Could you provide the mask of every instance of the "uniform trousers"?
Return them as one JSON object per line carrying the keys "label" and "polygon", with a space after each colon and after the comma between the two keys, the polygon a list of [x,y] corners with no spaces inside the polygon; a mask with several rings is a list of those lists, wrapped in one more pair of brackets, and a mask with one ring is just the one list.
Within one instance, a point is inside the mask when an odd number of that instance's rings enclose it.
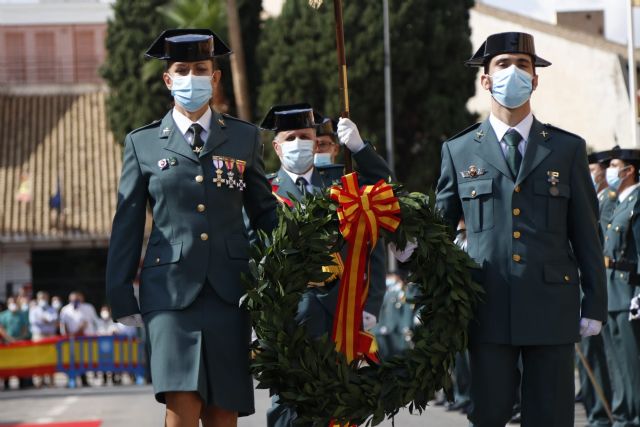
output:
{"label": "uniform trousers", "polygon": [[629,322],[628,317],[629,313],[625,311],[609,312],[607,324],[604,330],[604,337],[609,363],[609,371],[611,379],[613,392],[612,401],[612,410],[614,421],[613,427],[640,427],[640,321]]}
{"label": "uniform trousers", "polygon": [[[500,344],[471,342],[469,349],[471,372],[471,397],[472,403],[468,417],[474,427],[504,427],[511,417],[518,387],[521,387],[522,401],[522,427],[574,427],[574,344],[536,346],[516,346]],[[518,359],[522,357],[522,376],[518,367]]]}

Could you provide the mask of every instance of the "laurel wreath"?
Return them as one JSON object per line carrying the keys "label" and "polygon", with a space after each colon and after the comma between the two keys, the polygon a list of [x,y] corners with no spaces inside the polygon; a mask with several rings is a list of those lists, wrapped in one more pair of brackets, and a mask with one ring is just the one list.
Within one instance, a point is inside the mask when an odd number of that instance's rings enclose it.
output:
{"label": "laurel wreath", "polygon": [[321,266],[331,265],[331,253],[338,251],[345,244],[338,229],[337,204],[326,195],[316,195],[306,199],[303,205],[296,203],[293,209],[283,206],[279,207],[279,225],[270,236],[260,232],[259,243],[253,246],[250,264],[249,288],[244,303],[250,312],[254,329],[258,338],[252,345],[254,357],[251,368],[260,388],[267,388],[279,394],[281,403],[295,407],[299,421],[324,426],[332,419],[344,424],[376,425],[398,413],[401,408],[422,412],[435,391],[441,389],[450,390],[454,355],[467,347],[467,325],[482,291],[471,279],[470,269],[477,267],[466,253],[453,244],[451,236],[435,209],[434,198],[420,193],[407,193],[394,186],[401,208],[401,224],[395,233],[383,232],[383,238],[403,249],[409,239],[416,239],[418,247],[406,265],[410,273],[408,279],[418,290],[414,302],[420,321],[414,331],[412,348],[377,365],[354,361],[349,365],[344,356],[337,352],[329,334],[315,340],[308,338],[304,327],[294,321],[301,296],[309,282],[323,282],[331,273],[323,273]]}

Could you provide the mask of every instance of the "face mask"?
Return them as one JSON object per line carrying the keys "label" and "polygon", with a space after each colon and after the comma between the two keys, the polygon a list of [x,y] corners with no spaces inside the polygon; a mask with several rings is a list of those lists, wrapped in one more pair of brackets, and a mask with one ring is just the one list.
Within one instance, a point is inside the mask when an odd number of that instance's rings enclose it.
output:
{"label": "face mask", "polygon": [[620,185],[622,180],[619,175],[624,168],[622,169],[618,167],[609,167],[606,171],[606,179],[607,183],[612,189],[617,190]]}
{"label": "face mask", "polygon": [[12,312],[16,312],[18,308],[18,307],[16,303],[9,303],[7,309]]}
{"label": "face mask", "polygon": [[211,82],[212,76],[194,76],[190,74],[186,76],[171,76],[172,84],[171,93],[175,101],[188,111],[192,112],[196,111],[206,104],[212,98],[212,91]]}
{"label": "face mask", "polygon": [[103,320],[108,320],[110,317],[110,315],[109,311],[101,311],[100,315]]}
{"label": "face mask", "polygon": [[75,299],[72,303],[72,304],[75,310],[76,309],[79,307],[80,303],[80,301],[76,300]]}
{"label": "face mask", "polygon": [[21,306],[21,310],[26,312],[27,311],[29,310],[29,306],[28,303],[23,303]]}
{"label": "face mask", "polygon": [[499,103],[505,107],[512,109],[519,107],[526,103],[530,97],[533,89],[532,84],[532,76],[526,72],[518,68],[514,65],[505,69],[497,71],[491,76],[492,84],[491,92],[494,99]]}
{"label": "face mask", "polygon": [[38,302],[38,306],[42,308],[46,307],[48,305],[46,300],[39,300]]}
{"label": "face mask", "polygon": [[314,156],[314,166],[318,167],[321,166],[331,165],[332,164],[331,155],[330,153],[315,153]]}
{"label": "face mask", "polygon": [[287,141],[280,144],[282,152],[282,156],[281,160],[285,168],[289,171],[296,174],[303,174],[309,170],[313,165],[314,154],[313,149],[314,141],[297,138],[292,141]]}
{"label": "face mask", "polygon": [[62,305],[60,301],[58,300],[54,300],[52,303],[52,307],[57,310],[58,309],[60,309]]}

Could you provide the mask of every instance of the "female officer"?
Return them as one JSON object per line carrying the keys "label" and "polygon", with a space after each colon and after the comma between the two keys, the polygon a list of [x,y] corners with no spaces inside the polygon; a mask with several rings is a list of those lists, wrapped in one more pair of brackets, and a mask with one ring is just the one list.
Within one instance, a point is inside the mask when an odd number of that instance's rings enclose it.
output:
{"label": "female officer", "polygon": [[[276,223],[275,202],[265,176],[257,127],[211,110],[208,104],[221,73],[215,66],[215,58],[230,53],[228,47],[210,30],[167,30],[161,34],[146,52],[146,56],[168,61],[162,78],[174,97],[175,106],[163,119],[131,132],[126,138],[123,165],[108,257],[106,288],[114,319],[127,324],[145,324],[150,342],[150,368],[156,399],[166,405],[166,426],[197,426],[200,418],[205,426],[236,426],[237,417],[254,413],[252,381],[249,372],[249,351],[250,327],[248,315],[237,303],[244,291],[240,276],[248,267],[248,244],[242,213],[244,206],[253,226],[269,232]],[[140,271],[139,306],[132,287],[140,261],[148,205],[152,216],[151,231]]]}

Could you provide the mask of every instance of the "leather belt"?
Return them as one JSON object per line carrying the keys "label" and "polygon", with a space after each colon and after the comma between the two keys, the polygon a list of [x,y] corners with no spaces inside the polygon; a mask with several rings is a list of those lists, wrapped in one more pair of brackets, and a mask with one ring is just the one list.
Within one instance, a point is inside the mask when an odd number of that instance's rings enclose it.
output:
{"label": "leather belt", "polygon": [[604,258],[604,263],[606,268],[621,271],[632,272],[636,272],[638,267],[637,263],[634,262],[630,262],[623,260],[616,261],[606,256]]}

